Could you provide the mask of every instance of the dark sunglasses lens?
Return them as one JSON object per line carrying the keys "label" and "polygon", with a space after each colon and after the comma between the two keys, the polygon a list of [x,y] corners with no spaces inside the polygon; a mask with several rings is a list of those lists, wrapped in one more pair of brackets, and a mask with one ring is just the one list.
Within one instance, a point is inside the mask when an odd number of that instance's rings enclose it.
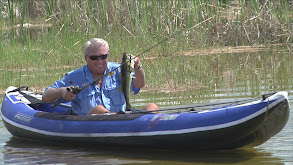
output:
{"label": "dark sunglasses lens", "polygon": [[100,58],[102,59],[106,59],[108,55],[106,53],[105,55],[101,55]]}
{"label": "dark sunglasses lens", "polygon": [[96,60],[97,58],[97,56],[90,56],[88,57],[92,60]]}
{"label": "dark sunglasses lens", "polygon": [[99,58],[104,59],[102,60],[107,59],[107,55],[108,56],[106,53],[105,55],[97,56],[90,56],[88,57],[92,60],[99,60]]}

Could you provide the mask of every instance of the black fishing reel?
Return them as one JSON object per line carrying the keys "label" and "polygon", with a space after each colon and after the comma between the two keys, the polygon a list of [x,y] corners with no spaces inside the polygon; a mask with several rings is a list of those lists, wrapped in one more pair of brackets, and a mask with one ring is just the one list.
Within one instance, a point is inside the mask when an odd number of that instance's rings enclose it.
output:
{"label": "black fishing reel", "polygon": [[[71,86],[66,88],[67,91],[70,91],[74,94],[78,94],[85,88],[81,88],[77,85],[74,86],[74,84],[70,79],[69,82],[73,85]],[[60,100],[51,106],[51,108],[53,108],[60,104],[64,101],[64,98]]]}
{"label": "black fishing reel", "polygon": [[79,94],[82,90],[82,88],[81,88],[77,85],[74,86],[74,84],[71,80],[69,81],[72,85],[72,86],[67,88],[67,91],[70,91],[74,94]]}

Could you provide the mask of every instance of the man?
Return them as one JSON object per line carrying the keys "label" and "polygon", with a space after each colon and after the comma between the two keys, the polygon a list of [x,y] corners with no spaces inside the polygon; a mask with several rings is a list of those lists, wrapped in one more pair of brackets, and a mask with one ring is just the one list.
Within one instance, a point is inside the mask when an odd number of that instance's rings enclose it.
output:
{"label": "man", "polygon": [[[79,115],[86,115],[110,113],[116,113],[121,111],[125,111],[126,104],[123,92],[118,89],[121,83],[120,80],[120,70],[118,69],[114,70],[111,74],[106,75],[94,84],[93,84],[86,88],[77,95],[72,92],[67,90],[69,86],[72,86],[71,82],[81,87],[90,83],[112,70],[120,66],[120,64],[108,62],[109,54],[109,45],[105,40],[98,38],[94,38],[84,44],[84,50],[86,65],[80,68],[67,73],[60,81],[56,81],[51,87],[48,87],[44,93],[42,98],[44,102],[50,103],[58,101],[59,99],[63,99],[67,101],[71,101],[73,113]],[[132,79],[131,88],[134,92],[136,95],[145,84],[145,73],[140,62],[139,58],[135,58],[134,63],[135,79]],[[150,103],[143,108],[143,110],[158,110],[159,108],[156,104]]]}

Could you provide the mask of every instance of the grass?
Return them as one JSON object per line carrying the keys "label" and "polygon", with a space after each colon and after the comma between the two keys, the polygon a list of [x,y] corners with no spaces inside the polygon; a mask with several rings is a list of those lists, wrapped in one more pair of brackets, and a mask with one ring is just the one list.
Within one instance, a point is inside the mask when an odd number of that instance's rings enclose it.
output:
{"label": "grass", "polygon": [[[261,5],[258,0],[246,1],[241,0],[205,1],[192,0],[182,1],[127,0],[122,3],[118,1],[109,1],[103,0],[99,1],[89,0],[84,2],[74,1],[60,1],[48,0],[44,1],[12,0],[4,1],[0,6],[1,11],[0,18],[0,44],[1,52],[0,59],[1,63],[0,67],[2,80],[0,90],[4,91],[10,85],[18,86],[27,85],[42,91],[56,80],[61,78],[66,72],[79,67],[85,64],[82,49],[84,43],[94,37],[104,38],[109,42],[111,51],[111,61],[120,62],[122,52],[129,52],[136,55],[166,38],[169,38],[167,42],[163,43],[141,56],[147,73],[148,85],[146,90],[159,88],[181,90],[182,86],[204,87],[216,85],[220,75],[232,75],[247,68],[239,68],[235,71],[223,71],[218,68],[228,62],[234,67],[235,62],[231,61],[231,56],[218,55],[205,57],[201,56],[191,57],[180,57],[187,52],[194,50],[203,49],[208,53],[211,48],[233,47],[257,45],[263,44],[268,46],[281,43],[290,52],[292,48],[292,7],[289,0],[277,1],[270,0]],[[246,57],[242,60],[250,59]],[[258,79],[257,75],[254,79]]]}

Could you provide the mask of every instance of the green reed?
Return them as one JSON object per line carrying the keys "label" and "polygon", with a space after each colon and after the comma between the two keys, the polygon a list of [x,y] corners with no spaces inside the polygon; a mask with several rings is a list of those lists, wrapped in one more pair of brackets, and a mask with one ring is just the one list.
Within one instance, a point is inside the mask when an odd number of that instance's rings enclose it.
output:
{"label": "green reed", "polygon": [[[221,71],[213,72],[219,60],[218,56],[203,58],[185,58],[179,57],[186,51],[201,48],[263,44],[283,43],[290,49],[292,49],[292,10],[288,1],[265,1],[265,4],[260,4],[258,0],[248,1],[239,0],[211,1],[200,1],[196,0],[180,1],[173,0],[167,1],[143,0],[108,1],[104,0],[100,1],[89,0],[84,2],[78,1],[63,1],[45,0],[31,5],[32,1],[4,0],[1,5],[1,39],[0,43],[1,53],[1,73],[2,81],[0,89],[4,89],[10,85],[20,86],[27,85],[42,88],[52,84],[54,80],[61,78],[66,72],[81,66],[85,64],[82,49],[84,43],[91,38],[96,37],[106,38],[110,45],[111,61],[120,62],[121,56],[124,51],[136,55],[167,37],[169,40],[143,55],[142,58],[147,72],[148,86],[153,87],[163,87],[178,88],[183,85],[195,85],[210,86],[221,75]],[[35,24],[52,24],[49,28],[36,27],[26,28],[26,23]],[[33,14],[31,6],[37,5]],[[13,27],[20,24],[19,28]]]}

